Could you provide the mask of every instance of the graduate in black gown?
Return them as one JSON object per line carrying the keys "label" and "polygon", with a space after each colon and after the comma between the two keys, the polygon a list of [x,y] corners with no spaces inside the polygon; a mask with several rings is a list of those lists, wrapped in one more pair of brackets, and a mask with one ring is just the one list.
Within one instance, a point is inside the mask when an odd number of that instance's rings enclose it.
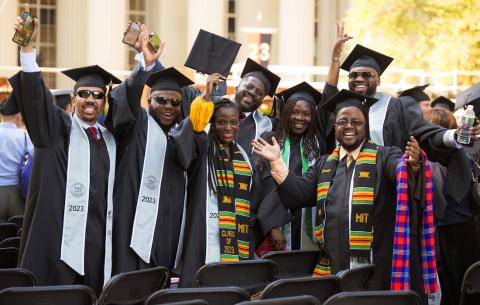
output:
{"label": "graduate in black gown", "polygon": [[[174,267],[184,208],[185,182],[185,170],[176,159],[176,149],[169,135],[170,130],[178,123],[181,116],[181,88],[194,83],[173,68],[164,69],[160,72],[158,60],[162,49],[155,52],[150,48],[148,40],[148,31],[143,24],[139,39],[143,46],[142,51],[143,59],[134,69],[128,79],[112,91],[112,98],[106,120],[106,126],[115,136],[118,142],[118,166],[114,197],[113,250],[113,274],[152,267],[165,266],[171,271]],[[151,88],[148,110],[141,107],[141,97],[145,83]],[[142,188],[141,185],[153,185],[152,189]],[[150,158],[149,163],[145,158]]]}
{"label": "graduate in black gown", "polygon": [[[191,287],[197,270],[206,263],[222,261],[235,261],[254,258],[253,250],[259,238],[256,217],[258,213],[261,193],[259,176],[251,165],[248,155],[235,140],[240,127],[240,112],[237,104],[227,99],[223,99],[215,103],[215,110],[213,103],[209,101],[213,86],[219,82],[207,85],[207,90],[203,97],[199,97],[192,103],[189,120],[184,120],[180,129],[172,135],[178,145],[178,156],[188,169],[188,199],[184,236],[179,266],[181,272],[180,287]],[[202,132],[212,117],[208,134]]]}
{"label": "graduate in black gown", "polygon": [[[20,54],[22,70],[10,79],[13,89],[13,98],[22,114],[28,131],[35,148],[35,154],[27,199],[19,263],[19,267],[29,270],[35,275],[38,285],[81,284],[90,286],[98,295],[101,291],[105,281],[110,277],[111,259],[111,223],[113,184],[115,165],[115,142],[112,135],[96,122],[106,102],[107,91],[106,83],[120,83],[118,79],[98,66],[93,66],[69,70],[62,72],[76,81],[73,100],[75,114],[71,115],[55,105],[49,89],[45,86],[42,75],[35,60],[36,52],[31,43],[26,47],[22,47]],[[35,41],[40,25],[37,19],[31,42]],[[23,26],[21,20],[16,20],[15,29],[20,30]]]}
{"label": "graduate in black gown", "polygon": [[399,97],[406,96],[408,96],[414,99],[417,103],[422,113],[423,114],[424,114],[432,108],[429,96],[423,91],[430,85],[428,84],[425,85],[417,86],[405,90],[399,93]]}
{"label": "graduate in black gown", "polygon": [[[310,166],[314,164],[316,159],[323,153],[322,149],[323,145],[319,144],[323,138],[317,139],[316,135],[317,129],[316,107],[322,98],[321,93],[304,81],[276,95],[283,101],[281,109],[279,123],[275,131],[264,133],[261,137],[271,143],[273,135],[277,140],[282,150],[282,158],[294,175],[300,176],[307,171]],[[270,233],[270,238],[266,240],[267,243],[261,253],[273,250],[301,250],[316,248],[313,230],[315,212],[314,208],[305,208],[301,209],[290,209],[291,222],[279,228],[274,228]],[[276,184],[272,178],[268,162],[262,159],[258,166],[261,173],[263,190],[265,196],[264,201],[276,201],[279,208],[283,209],[276,191]]]}
{"label": "graduate in black gown", "polygon": [[[392,267],[392,258],[397,203],[396,181],[397,169],[402,153],[399,148],[377,146],[368,140],[368,123],[366,115],[369,106],[377,100],[347,90],[343,90],[324,105],[336,114],[335,135],[340,144],[331,155],[322,157],[300,178],[290,171],[283,161],[280,148],[276,140],[272,146],[262,139],[253,142],[254,152],[270,161],[272,168],[272,176],[278,184],[278,191],[283,204],[288,208],[317,207],[316,236],[320,249],[325,251],[314,271],[314,275],[334,274],[341,270],[347,269],[366,263],[375,263],[376,270],[369,284],[370,288],[376,290],[390,290]],[[409,182],[409,187],[415,187],[415,174],[419,171],[420,149],[413,136],[406,146]],[[410,282],[412,289],[421,292],[421,271],[419,262],[410,262]],[[412,243],[411,249],[415,247]]]}

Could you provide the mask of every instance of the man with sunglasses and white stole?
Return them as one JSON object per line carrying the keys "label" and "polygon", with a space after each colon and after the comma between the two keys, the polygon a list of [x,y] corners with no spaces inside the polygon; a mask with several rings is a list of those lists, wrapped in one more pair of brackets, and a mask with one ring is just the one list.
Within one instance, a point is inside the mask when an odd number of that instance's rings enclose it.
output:
{"label": "man with sunglasses and white stole", "polygon": [[[165,266],[171,272],[175,264],[184,211],[186,182],[185,170],[177,160],[177,152],[174,144],[169,135],[182,116],[182,89],[192,84],[191,80],[174,68],[163,69],[158,61],[163,49],[163,44],[158,51],[154,51],[149,42],[148,30],[145,25],[141,25],[141,31],[136,49],[142,51],[135,57],[139,62],[127,80],[113,90],[105,123],[107,128],[112,131],[118,142],[118,164],[114,198],[115,205],[113,233],[113,274],[161,266]],[[151,88],[147,109],[142,108],[141,103],[142,92],[145,85]]]}
{"label": "man with sunglasses and white stole", "polygon": [[[64,74],[76,81],[72,100],[75,110],[73,114],[69,114],[54,104],[50,90],[45,86],[42,75],[36,62],[36,49],[32,46],[39,31],[40,23],[36,18],[34,32],[28,45],[20,50],[21,71],[9,79],[13,89],[11,102],[16,103],[24,118],[26,126],[35,147],[35,154],[26,207],[19,262],[19,267],[29,270],[35,275],[38,285],[84,284],[90,287],[99,295],[111,275],[111,256],[113,201],[113,186],[115,174],[116,144],[113,135],[96,122],[106,103],[108,93],[106,84],[121,83],[118,79],[98,66],[92,66],[63,71]],[[23,24],[21,19],[17,18],[14,30],[22,30]]]}

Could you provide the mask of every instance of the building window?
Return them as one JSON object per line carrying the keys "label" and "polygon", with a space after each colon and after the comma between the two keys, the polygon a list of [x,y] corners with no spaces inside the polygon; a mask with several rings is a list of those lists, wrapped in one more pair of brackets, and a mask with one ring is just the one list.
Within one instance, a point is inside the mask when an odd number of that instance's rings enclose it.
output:
{"label": "building window", "polygon": [[[145,23],[146,11],[146,5],[145,0],[129,0],[128,16],[128,20],[130,20],[134,22],[139,22],[143,24]],[[133,48],[129,47],[128,48],[128,69],[133,69],[136,63],[134,57],[135,56],[137,52]]]}
{"label": "building window", "polygon": [[[57,49],[56,34],[57,17],[56,14],[56,0],[19,0],[18,14],[19,16],[23,12],[25,3],[29,3],[30,13],[35,16],[39,17],[40,21],[41,30],[36,42],[37,56],[37,62],[40,67],[56,67],[56,53]],[[49,88],[55,88],[56,80],[55,73],[44,73],[43,77],[46,84]]]}
{"label": "building window", "polygon": [[235,16],[235,0],[226,0],[227,2],[227,6],[226,4],[227,10],[226,14],[227,32],[228,39],[235,40],[235,28],[236,30],[235,23],[236,23]]}

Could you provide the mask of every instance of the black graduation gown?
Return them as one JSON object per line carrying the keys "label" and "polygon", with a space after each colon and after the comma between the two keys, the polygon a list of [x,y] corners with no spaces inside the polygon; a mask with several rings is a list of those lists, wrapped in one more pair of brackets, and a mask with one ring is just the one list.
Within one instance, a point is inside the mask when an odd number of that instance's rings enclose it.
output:
{"label": "black graduation gown", "polygon": [[[256,133],[256,126],[255,121],[253,116],[253,112],[242,121],[237,137],[237,142],[250,156],[252,151],[252,147],[251,142],[255,139]],[[275,130],[278,123],[278,120],[275,118],[266,117],[271,120],[272,126],[272,130],[268,130],[265,132],[269,132]]]}
{"label": "black graduation gown", "polygon": [[[271,215],[267,218],[277,217],[275,223],[283,222],[286,223],[291,222],[291,250],[300,250],[301,246],[302,230],[302,209],[291,209],[287,211],[283,206],[278,195],[276,184],[271,175],[271,170],[267,161],[263,159],[257,161],[259,158],[255,155],[254,159],[256,160],[257,167],[261,175],[262,185],[264,197],[263,198],[262,204],[271,206],[276,208],[275,216]],[[290,148],[289,169],[294,174],[299,177],[302,176],[302,165],[300,143],[300,139],[292,139]],[[274,137],[274,132],[263,133],[261,137],[271,144],[273,135]],[[273,227],[269,227],[270,231]]]}
{"label": "black graduation gown", "polygon": [[[187,206],[183,244],[178,270],[181,276],[179,287],[192,287],[195,275],[198,269],[205,264],[206,254],[206,216],[208,183],[207,179],[207,164],[208,136],[204,133],[198,133],[193,131],[190,119],[185,119],[179,129],[178,128],[172,135],[175,142],[181,144],[177,146],[177,155],[181,162],[188,170]],[[253,168],[250,209],[250,224],[253,234],[253,240],[255,244],[259,243],[263,237],[257,219],[258,214],[266,214],[260,206],[261,193],[260,178]]]}
{"label": "black graduation gown", "polygon": [[152,247],[150,263],[144,262],[130,247],[133,226],[145,155],[147,137],[148,121],[147,111],[139,105],[143,87],[149,75],[155,71],[139,71],[138,64],[128,80],[112,91],[109,111],[107,115],[106,124],[107,128],[112,131],[118,141],[118,156],[114,194],[113,249],[113,259],[112,274],[158,266],[164,266],[172,270],[174,265],[181,225],[184,201],[185,185],[184,170],[176,159],[176,149],[171,139],[168,139],[164,162],[163,177],[161,184],[159,206]]}
{"label": "black graduation gown", "polygon": [[90,143],[90,182],[85,251],[85,276],[82,277],[65,264],[60,258],[63,223],[69,142],[72,120],[68,114],[54,104],[50,91],[44,84],[40,72],[31,73],[19,72],[10,79],[13,89],[13,94],[24,119],[28,131],[35,148],[35,154],[26,205],[24,224],[21,243],[21,257],[19,261],[19,267],[29,270],[35,275],[38,285],[83,284],[90,286],[98,295],[103,288],[105,233],[108,175],[110,163],[104,138],[97,145],[88,132]]}
{"label": "black graduation gown", "polygon": [[[391,277],[394,229],[396,209],[396,167],[399,160],[402,156],[402,152],[396,147],[379,147],[376,166],[377,180],[375,188],[373,216],[373,223],[375,234],[372,244],[373,262],[377,267],[369,285],[371,290],[389,290]],[[340,160],[327,196],[326,209],[326,223],[324,231],[326,249],[331,257],[332,267],[332,275],[343,269],[350,269],[349,244],[349,214],[348,199],[351,179],[353,171],[353,165],[346,169],[345,158]],[[283,204],[287,208],[297,208],[316,205],[316,193],[318,176],[325,164],[327,156],[323,156],[300,178],[290,172],[285,181],[277,187]],[[418,263],[411,266],[411,275],[412,289],[419,287],[420,280]],[[412,179],[409,183],[409,191],[411,190],[410,185],[414,186]]]}

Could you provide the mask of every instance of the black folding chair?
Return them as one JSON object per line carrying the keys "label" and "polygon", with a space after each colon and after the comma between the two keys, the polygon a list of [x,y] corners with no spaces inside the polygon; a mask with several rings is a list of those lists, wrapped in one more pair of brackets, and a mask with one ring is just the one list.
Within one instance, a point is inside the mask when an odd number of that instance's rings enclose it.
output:
{"label": "black folding chair", "polygon": [[18,248],[0,248],[0,269],[7,268],[16,268],[18,260],[19,251]]}
{"label": "black folding chair", "polygon": [[22,228],[23,224],[24,215],[16,215],[11,217],[7,220],[7,223],[12,223],[16,224],[19,228]]}
{"label": "black folding chair", "polygon": [[216,287],[235,286],[244,289],[251,294],[259,292],[276,278],[277,272],[275,263],[269,260],[246,260],[248,261],[230,262],[218,262],[205,265],[200,268],[196,275],[194,285],[196,287]]}
{"label": "black folding chair", "polygon": [[182,301],[170,303],[166,303],[162,305],[208,305],[208,303],[202,300],[198,299],[192,299],[194,300]]}
{"label": "black folding chair", "polygon": [[24,269],[16,268],[10,269],[0,269],[0,291],[6,288],[13,287],[30,287],[35,286],[36,282],[35,277],[30,271]]}
{"label": "black folding chair", "polygon": [[19,228],[16,224],[12,223],[0,223],[0,241],[10,237],[15,237],[17,232],[19,229]]}
{"label": "black folding chair", "polygon": [[480,304],[480,261],[471,265],[467,270],[464,275],[461,290],[461,294],[460,305],[468,305],[473,304],[477,305]]}
{"label": "black folding chair", "polygon": [[420,305],[422,301],[419,295],[412,291],[362,291],[360,292],[342,292],[335,295],[328,299],[323,305],[385,305]]}
{"label": "black folding chair", "polygon": [[21,228],[17,231],[16,236],[17,237],[21,237],[22,232],[23,230],[23,228]]}
{"label": "black folding chair", "polygon": [[59,285],[57,286],[19,287],[9,288],[0,291],[0,305],[11,305],[15,304],[28,305],[93,305],[95,302],[95,294],[89,287],[80,285]]}
{"label": "black folding chair", "polygon": [[248,301],[243,302],[236,304],[239,305],[320,305],[319,301],[313,297],[308,295],[304,295],[302,296],[288,297],[282,298],[278,298],[258,300]]}
{"label": "black folding chair", "polygon": [[303,277],[311,276],[312,275],[318,260],[319,250],[294,250],[292,251],[278,251],[270,252],[264,255],[261,259],[266,259],[274,261],[276,263],[278,272],[277,278],[280,279],[286,278]]}
{"label": "black folding chair", "polygon": [[148,298],[145,305],[168,304],[173,302],[190,301],[196,299],[204,300],[208,305],[232,305],[250,299],[250,297],[246,291],[238,287],[211,287],[209,288],[178,288],[161,290],[155,293]]}
{"label": "black folding chair", "polygon": [[285,279],[278,280],[268,285],[262,293],[260,299],[265,299],[289,297],[295,296],[308,295],[315,297],[321,304],[331,296],[338,292],[338,277],[334,276],[323,276],[321,277],[309,277]]}
{"label": "black folding chair", "polygon": [[8,238],[3,239],[5,240],[0,241],[0,248],[10,248],[8,247],[17,248],[17,250],[20,246],[20,242],[21,238],[19,237],[10,237]]}
{"label": "black folding chair", "polygon": [[165,287],[168,280],[168,270],[164,267],[156,267],[154,268],[122,273],[114,276],[107,282],[101,294],[97,303],[98,305],[115,304],[133,304],[142,302],[155,292]]}
{"label": "black folding chair", "polygon": [[375,271],[375,266],[376,265],[372,264],[365,265],[350,269],[341,271],[336,274],[339,278],[339,291],[347,292],[356,291],[364,291],[368,290],[367,287],[368,283]]}

